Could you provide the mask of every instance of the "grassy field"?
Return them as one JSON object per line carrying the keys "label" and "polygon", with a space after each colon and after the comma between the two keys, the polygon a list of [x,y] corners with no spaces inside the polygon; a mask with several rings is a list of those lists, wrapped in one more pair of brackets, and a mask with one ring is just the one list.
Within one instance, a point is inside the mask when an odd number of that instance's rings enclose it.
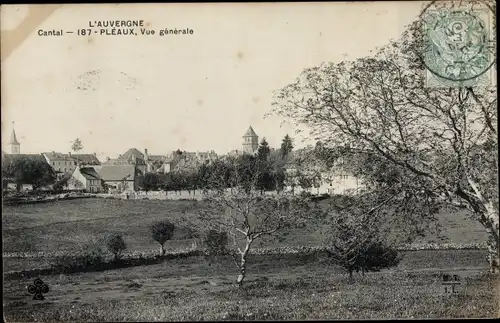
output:
{"label": "grassy field", "polygon": [[[42,276],[51,289],[43,302],[32,300],[26,288],[34,279],[20,278],[8,278],[4,280],[4,317],[7,322],[34,321],[131,321],[220,320],[373,319],[403,318],[496,317],[498,306],[498,279],[487,276],[486,250],[451,250],[447,251],[408,251],[397,268],[356,278],[355,284],[349,284],[345,273],[322,255],[250,255],[248,277],[245,286],[239,290],[234,284],[237,273],[233,262],[223,257],[211,261],[197,256],[181,259],[167,260],[153,265],[124,268],[106,271]],[[85,199],[14,207],[4,207],[2,214],[4,252],[52,252],[56,250],[67,254],[84,249],[87,244],[111,231],[123,233],[129,250],[136,251],[156,249],[158,245],[150,239],[149,226],[156,219],[170,219],[178,228],[173,240],[167,243],[167,248],[189,247],[192,241],[185,239],[185,227],[197,219],[197,210],[204,207],[202,202],[182,201],[131,201],[104,199]],[[438,216],[443,228],[440,238],[433,234],[419,240],[422,242],[472,243],[485,241],[486,237],[481,226],[462,213],[443,212]],[[310,226],[307,230],[293,231],[281,240],[266,241],[266,247],[319,245],[322,241],[318,228]],[[52,260],[44,257],[32,259],[18,258],[3,258],[4,271],[38,268],[49,266]],[[440,281],[442,273],[459,274],[464,279],[457,295],[446,295]]]}
{"label": "grassy field", "polygon": [[[143,250],[149,250],[158,247],[150,237],[149,226],[153,221],[160,219],[170,219],[178,228],[173,240],[168,242],[168,247],[178,247],[189,246],[191,242],[183,239],[186,233],[183,227],[188,226],[189,221],[196,222],[197,210],[204,207],[202,202],[185,201],[125,200],[101,199],[84,199],[40,204],[17,206],[4,206],[2,214],[4,252],[62,251],[73,252],[81,249],[85,243],[99,238],[108,232],[113,231],[122,233],[130,250],[138,251]],[[435,235],[430,235],[419,240],[423,242],[442,242],[465,243],[482,242],[486,240],[486,234],[480,224],[468,218],[465,213],[442,212],[438,217],[443,229],[441,238]],[[275,239],[266,242],[266,246],[272,247],[287,246],[308,246],[321,244],[322,238],[316,227],[310,227],[305,230],[292,231],[281,240]],[[254,245],[259,248],[259,241]]]}
{"label": "grassy field", "polygon": [[[4,317],[7,322],[36,321],[135,321],[224,320],[285,320],[308,319],[377,319],[410,318],[487,317],[495,317],[498,313],[498,279],[485,274],[487,266],[484,251],[472,250],[450,251],[415,251],[406,253],[401,264],[396,269],[356,276],[354,283],[350,284],[345,273],[320,255],[313,256],[299,255],[252,256],[249,260],[248,276],[243,288],[239,289],[233,284],[237,273],[233,264],[226,257],[209,261],[200,256],[163,262],[159,264],[94,273],[46,276],[41,278],[51,287],[44,301],[33,301],[25,289],[33,280],[14,279],[4,280]],[[443,273],[457,274],[462,277],[462,284],[457,288],[458,294],[445,294],[440,278]]]}

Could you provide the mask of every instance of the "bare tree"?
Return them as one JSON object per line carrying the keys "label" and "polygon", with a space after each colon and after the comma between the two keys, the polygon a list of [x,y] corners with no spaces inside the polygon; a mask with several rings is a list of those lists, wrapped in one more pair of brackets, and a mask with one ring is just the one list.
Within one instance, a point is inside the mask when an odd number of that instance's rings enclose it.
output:
{"label": "bare tree", "polygon": [[234,247],[232,254],[234,262],[240,272],[236,282],[240,287],[246,276],[248,255],[254,242],[261,237],[272,235],[279,231],[294,227],[303,227],[307,217],[315,214],[308,202],[297,197],[282,193],[278,194],[262,194],[255,186],[260,175],[258,163],[250,165],[235,159],[230,160],[226,163],[220,163],[220,167],[215,168],[207,181],[207,186],[205,190],[206,200],[209,205],[208,209],[200,212],[205,227],[228,233]]}
{"label": "bare tree", "polygon": [[443,201],[451,205],[469,209],[484,227],[489,236],[488,244],[490,272],[499,272],[498,164],[497,103],[495,87],[478,87],[430,88],[424,86],[425,70],[420,54],[422,35],[418,24],[413,24],[402,37],[379,50],[373,57],[361,58],[351,62],[327,63],[317,67],[306,69],[295,82],[277,91],[274,103],[274,112],[308,127],[313,135],[327,145],[334,146],[348,145],[352,149],[374,156],[399,172],[399,189],[395,193],[398,199],[407,200],[418,197]]}

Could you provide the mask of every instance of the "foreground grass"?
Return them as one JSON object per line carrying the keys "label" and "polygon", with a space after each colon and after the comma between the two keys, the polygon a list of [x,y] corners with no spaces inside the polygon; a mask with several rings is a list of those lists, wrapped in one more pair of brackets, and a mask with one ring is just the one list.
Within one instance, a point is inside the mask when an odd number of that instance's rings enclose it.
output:
{"label": "foreground grass", "polygon": [[[230,260],[226,258],[206,259],[202,257],[192,257],[174,260],[154,265],[120,269],[102,272],[47,276],[41,278],[51,287],[45,301],[33,301],[26,291],[26,287],[33,280],[13,279],[4,281],[4,317],[7,322],[36,321],[177,321],[200,320],[289,320],[312,319],[368,319],[490,317],[497,317],[499,277],[492,277],[484,274],[487,264],[484,258],[484,251],[465,251],[420,251],[407,253],[399,267],[393,270],[356,276],[354,284],[349,284],[345,273],[321,255],[295,255],[251,256],[248,279],[243,288],[239,289],[233,284],[237,274]],[[457,274],[462,277],[463,284],[456,295],[445,294],[440,280],[443,273]]]}

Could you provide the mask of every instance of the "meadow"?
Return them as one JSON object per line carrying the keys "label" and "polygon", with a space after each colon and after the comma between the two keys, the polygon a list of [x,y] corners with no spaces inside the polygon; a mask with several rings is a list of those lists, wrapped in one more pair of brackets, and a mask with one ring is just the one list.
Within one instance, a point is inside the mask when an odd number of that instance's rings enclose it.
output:
{"label": "meadow", "polygon": [[[175,248],[192,245],[185,230],[195,224],[195,230],[204,227],[198,220],[197,210],[205,207],[204,202],[198,201],[122,200],[96,198],[17,206],[4,206],[2,216],[4,252],[47,252],[57,250],[64,252],[74,252],[80,250],[85,243],[99,238],[108,232],[117,232],[122,233],[129,249],[135,251],[148,250],[158,247],[150,237],[149,227],[155,220],[166,219],[177,225],[173,240],[168,242],[168,247]],[[440,235],[432,234],[418,240],[419,242],[464,243],[476,243],[486,241],[486,234],[479,223],[469,218],[465,212],[452,212],[444,211],[437,216],[443,229]],[[314,246],[322,243],[321,228],[310,226],[303,230],[294,230],[276,239],[265,241],[265,245],[270,247],[291,246]],[[259,247],[259,241],[255,246]]]}
{"label": "meadow", "polygon": [[[354,283],[349,283],[346,274],[322,253],[312,254],[250,255],[247,280],[241,289],[234,285],[238,270],[228,257],[209,258],[198,256],[165,260],[154,264],[102,271],[67,274],[51,274],[41,277],[51,288],[44,301],[32,300],[26,288],[33,282],[33,277],[4,279],[4,317],[6,321],[135,321],[236,320],[357,319],[479,317],[494,317],[498,315],[498,277],[487,275],[486,250],[423,250],[403,252],[403,261],[395,268],[355,277]],[[173,240],[167,242],[166,247],[172,249],[189,247],[192,241],[187,238],[187,227],[196,222],[197,211],[204,206],[203,202],[141,200],[85,199],[32,205],[5,207],[2,212],[4,253],[15,252],[59,252],[70,255],[85,248],[88,243],[111,231],[122,233],[130,251],[157,249],[157,244],[150,239],[149,226],[155,220],[170,219],[177,227]],[[443,228],[440,236],[430,235],[419,240],[422,242],[478,243],[487,239],[483,229],[464,213],[443,212],[438,216]],[[306,230],[296,230],[281,238],[265,241],[265,247],[298,246],[315,246],[323,241],[318,229],[313,227]],[[49,266],[52,261],[50,257],[22,258],[3,258],[4,272]],[[457,294],[445,294],[441,282],[443,272],[462,276],[462,281]]]}

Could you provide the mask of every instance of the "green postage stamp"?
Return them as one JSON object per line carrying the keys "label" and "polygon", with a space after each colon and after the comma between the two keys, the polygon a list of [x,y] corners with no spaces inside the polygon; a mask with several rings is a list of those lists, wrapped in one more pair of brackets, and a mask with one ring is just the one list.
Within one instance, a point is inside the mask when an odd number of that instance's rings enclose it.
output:
{"label": "green postage stamp", "polygon": [[489,86],[496,85],[495,65],[496,51],[496,43],[493,26],[494,16],[487,4],[478,1],[472,2],[466,1],[459,4],[455,1],[449,2],[436,1],[435,5],[431,6],[423,13],[424,49],[423,57],[426,68],[426,87],[460,87]]}

